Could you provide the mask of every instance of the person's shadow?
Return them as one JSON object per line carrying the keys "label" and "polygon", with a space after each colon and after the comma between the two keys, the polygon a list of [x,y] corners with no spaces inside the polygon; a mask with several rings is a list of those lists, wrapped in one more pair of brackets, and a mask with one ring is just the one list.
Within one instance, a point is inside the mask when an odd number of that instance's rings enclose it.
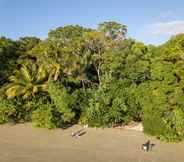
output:
{"label": "person's shadow", "polygon": [[150,151],[152,151],[152,150],[156,145],[157,144],[151,143],[150,146]]}

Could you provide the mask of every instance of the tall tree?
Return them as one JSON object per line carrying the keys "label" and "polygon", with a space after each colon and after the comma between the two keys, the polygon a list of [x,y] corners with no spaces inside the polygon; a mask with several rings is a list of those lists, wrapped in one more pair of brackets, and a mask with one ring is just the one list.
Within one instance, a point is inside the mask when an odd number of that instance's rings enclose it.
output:
{"label": "tall tree", "polygon": [[114,21],[108,21],[104,22],[100,24],[99,23],[98,30],[105,33],[105,35],[109,37],[114,40],[119,40],[124,39],[127,33],[127,26],[123,24],[118,23]]}
{"label": "tall tree", "polygon": [[69,26],[59,27],[55,29],[50,31],[48,34],[49,39],[53,39],[60,40],[66,43],[70,42],[82,37],[84,34],[85,33],[91,31],[91,29],[84,28],[78,25],[67,25]]}
{"label": "tall tree", "polygon": [[30,50],[40,43],[41,41],[39,38],[35,37],[21,37],[17,42],[19,50],[19,52],[24,53]]}
{"label": "tall tree", "polygon": [[101,76],[100,67],[103,61],[103,59],[102,54],[106,51],[107,47],[107,41],[105,35],[102,33],[97,31],[93,31],[88,33],[85,35],[85,48],[87,52],[88,54],[89,52],[88,59],[88,64],[90,64],[94,70],[95,72],[96,70],[97,79],[100,86],[101,83]]}

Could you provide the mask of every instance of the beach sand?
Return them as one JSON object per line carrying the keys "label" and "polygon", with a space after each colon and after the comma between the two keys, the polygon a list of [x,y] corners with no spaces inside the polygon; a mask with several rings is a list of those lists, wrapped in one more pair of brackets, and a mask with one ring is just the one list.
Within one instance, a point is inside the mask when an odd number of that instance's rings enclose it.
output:
{"label": "beach sand", "polygon": [[[30,123],[25,124],[19,124],[12,126],[7,124],[3,125],[0,125],[0,162],[184,162],[184,142],[176,144],[167,143],[161,142],[153,137],[149,137],[144,134],[140,131],[122,129],[108,128],[103,129],[99,128],[86,128],[86,134],[77,139],[71,137],[72,132],[74,132],[82,128],[81,126],[77,125],[71,127],[63,130],[63,129],[50,130],[38,128],[33,128]],[[156,145],[151,152],[143,152],[141,149],[141,144],[145,142],[148,138]]]}

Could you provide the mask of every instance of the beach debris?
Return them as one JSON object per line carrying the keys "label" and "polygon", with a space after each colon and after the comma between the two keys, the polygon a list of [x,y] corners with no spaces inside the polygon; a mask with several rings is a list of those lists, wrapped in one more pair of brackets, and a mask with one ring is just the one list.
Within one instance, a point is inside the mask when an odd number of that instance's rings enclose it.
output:
{"label": "beach debris", "polygon": [[137,122],[133,122],[133,121],[127,124],[128,125],[119,124],[115,124],[114,123],[113,128],[123,129],[130,130],[143,131],[143,127],[142,123]]}
{"label": "beach debris", "polygon": [[88,128],[88,124],[87,124],[82,127],[84,128]]}
{"label": "beach debris", "polygon": [[82,130],[78,130],[77,132],[72,132],[72,135],[71,136],[76,139],[77,139],[84,135],[85,133],[86,135],[86,133],[85,129],[80,129]]}
{"label": "beach debris", "polygon": [[143,127],[142,123],[132,122],[128,123],[130,124],[124,126],[124,129],[130,130],[143,131]]}

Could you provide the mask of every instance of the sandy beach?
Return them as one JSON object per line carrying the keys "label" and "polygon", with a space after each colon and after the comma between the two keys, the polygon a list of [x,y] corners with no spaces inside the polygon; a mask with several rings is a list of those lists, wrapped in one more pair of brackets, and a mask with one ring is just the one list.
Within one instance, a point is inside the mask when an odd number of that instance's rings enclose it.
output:
{"label": "sandy beach", "polygon": [[[141,131],[119,129],[111,128],[102,129],[88,128],[85,130],[88,132],[78,139],[71,138],[71,133],[81,129],[81,126],[76,125],[72,127],[68,128],[64,130],[62,129],[50,130],[38,128],[34,128],[29,124],[19,124],[12,126],[7,124],[0,126],[0,162],[149,162],[184,162],[184,156],[183,152],[184,148],[184,143],[173,144],[165,143],[145,135]],[[151,139],[151,142],[155,144],[155,146],[151,152],[143,152],[140,148],[142,143],[144,143],[147,139]]]}

